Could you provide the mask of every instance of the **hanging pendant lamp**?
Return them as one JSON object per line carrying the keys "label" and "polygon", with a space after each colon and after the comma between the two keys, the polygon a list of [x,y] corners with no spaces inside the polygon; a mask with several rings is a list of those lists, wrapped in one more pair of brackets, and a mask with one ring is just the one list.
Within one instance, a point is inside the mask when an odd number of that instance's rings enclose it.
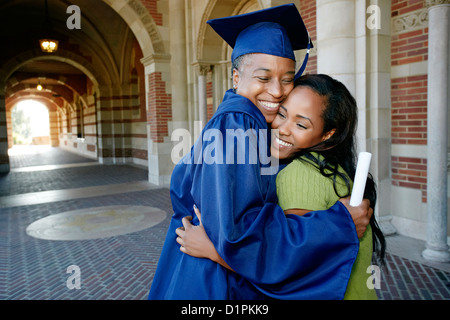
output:
{"label": "hanging pendant lamp", "polygon": [[59,42],[51,36],[52,30],[52,26],[49,18],[48,11],[48,7],[47,0],[45,0],[45,13],[44,32],[44,36],[39,40],[40,46],[42,51],[48,53],[53,53],[57,51]]}

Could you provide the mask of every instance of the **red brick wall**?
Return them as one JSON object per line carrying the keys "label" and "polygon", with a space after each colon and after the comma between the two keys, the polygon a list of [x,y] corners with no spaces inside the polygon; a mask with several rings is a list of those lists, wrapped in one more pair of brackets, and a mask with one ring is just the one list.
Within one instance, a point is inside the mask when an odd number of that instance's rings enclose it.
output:
{"label": "red brick wall", "polygon": [[[298,7],[302,18],[308,31],[314,45],[316,42],[317,37],[316,34],[316,0],[300,0]],[[303,74],[317,74],[317,55],[311,56],[310,54],[308,61],[307,66]],[[301,65],[302,61],[296,62]]]}
{"label": "red brick wall", "polygon": [[208,120],[211,119],[214,113],[213,108],[213,85],[212,81],[208,81],[206,84],[207,105],[207,118]]}
{"label": "red brick wall", "polygon": [[416,30],[397,35],[392,35],[391,60],[393,66],[417,62],[423,61],[427,61],[428,39],[428,28]]}
{"label": "red brick wall", "polygon": [[149,75],[149,87],[148,102],[147,123],[150,124],[150,132],[152,141],[160,143],[164,141],[164,137],[168,137],[168,122],[172,120],[172,114],[171,110],[172,102],[171,95],[166,93],[166,83],[162,81],[160,72],[155,72]]}
{"label": "red brick wall", "polygon": [[138,121],[146,121],[145,113],[146,113],[145,87],[145,73],[143,64],[139,61],[142,59],[143,55],[142,51],[136,39],[133,44],[135,52],[135,58],[134,63],[136,74],[137,72],[136,76],[133,80],[138,82],[139,88],[139,105],[141,117]]}
{"label": "red brick wall", "polygon": [[97,122],[96,115],[95,103],[94,102],[86,108],[83,113],[84,119],[83,123],[85,127],[85,128],[90,126],[92,128],[94,132],[90,133],[84,133],[85,137],[95,137],[97,136],[96,127]]}
{"label": "red brick wall", "polygon": [[[428,36],[428,27],[396,35],[392,35],[391,42],[391,52],[392,56],[391,58],[392,66],[400,65],[427,60]],[[424,8],[424,0],[393,0],[391,8],[391,17],[394,17],[412,12]]]}
{"label": "red brick wall", "polygon": [[417,10],[423,8],[424,1],[422,0],[392,0],[391,11],[392,16],[402,15],[403,14]]}
{"label": "red brick wall", "polygon": [[391,97],[392,107],[391,111],[392,121],[392,144],[415,144],[426,145],[427,141],[427,75],[414,76],[392,79],[391,84]]}
{"label": "red brick wall", "polygon": [[422,190],[422,202],[426,202],[427,177],[426,179],[427,172],[426,159],[405,157],[392,157],[392,185]]}
{"label": "red brick wall", "polygon": [[163,25],[163,21],[162,14],[158,12],[157,8],[157,4],[159,0],[141,0],[142,4],[149,10],[149,12],[153,18],[153,19],[157,25],[161,26]]}
{"label": "red brick wall", "polygon": [[[391,107],[392,143],[403,145],[427,145],[427,74],[411,76],[401,77],[391,79]],[[419,29],[392,35],[391,42],[391,66],[399,66],[419,62],[427,61],[428,39],[428,28],[424,27]],[[392,185],[422,190],[422,202],[426,202],[426,181],[427,172],[426,159],[407,157],[392,157]],[[391,7],[391,18],[424,8],[424,0],[393,0]]]}

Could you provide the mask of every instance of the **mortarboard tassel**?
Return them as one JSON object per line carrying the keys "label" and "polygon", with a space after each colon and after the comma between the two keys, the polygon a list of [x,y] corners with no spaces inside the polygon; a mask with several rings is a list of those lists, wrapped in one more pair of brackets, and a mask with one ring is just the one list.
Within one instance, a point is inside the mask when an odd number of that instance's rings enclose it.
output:
{"label": "mortarboard tassel", "polygon": [[294,80],[298,79],[303,73],[306,67],[309,56],[310,49],[311,47],[312,40],[308,37],[309,39],[307,47],[307,51],[303,62],[301,67],[297,73],[296,74],[294,78]]}

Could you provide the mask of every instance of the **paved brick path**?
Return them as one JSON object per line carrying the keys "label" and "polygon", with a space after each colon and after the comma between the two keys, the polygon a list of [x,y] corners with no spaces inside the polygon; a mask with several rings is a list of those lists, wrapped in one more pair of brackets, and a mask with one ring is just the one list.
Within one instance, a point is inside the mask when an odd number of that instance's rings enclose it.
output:
{"label": "paved brick path", "polygon": [[12,169],[24,167],[56,164],[60,165],[67,164],[82,163],[91,162],[95,163],[97,161],[69,152],[67,152],[60,148],[56,148],[45,145],[43,146],[14,146],[10,151],[10,165]]}
{"label": "paved brick path", "polygon": [[[155,270],[172,212],[168,188],[154,188],[136,192],[124,192],[119,194],[70,199],[70,194],[66,200],[32,205],[0,208],[0,299],[89,299],[93,300],[114,299],[146,299]],[[33,222],[49,215],[85,208],[97,207],[109,205],[142,205],[160,208],[169,214],[162,223],[142,231],[101,239],[74,241],[52,241],[33,238],[27,235],[25,231],[26,227]],[[136,167],[128,166],[101,166],[93,163],[93,166],[79,167],[65,167],[61,169],[26,172],[12,172],[6,176],[0,176],[0,197],[18,194],[43,190],[63,190],[69,188],[81,188],[89,186],[102,186],[106,188],[115,184],[146,179],[147,171]],[[381,300],[450,300],[450,273],[439,268],[433,267],[388,252],[386,266],[381,269],[381,288],[377,291]],[[83,162],[80,157],[56,148],[51,148],[52,156],[40,156],[36,154],[32,160],[17,155],[11,157],[15,168],[22,166],[36,166],[63,163],[67,164]],[[69,289],[67,285],[72,274],[66,270],[71,265],[79,266],[81,289]]]}
{"label": "paved brick path", "polygon": [[148,179],[147,171],[135,167],[124,165],[106,165],[102,166],[94,165],[92,166],[69,168],[63,168],[56,170],[50,170],[27,172],[12,172],[0,179],[0,197],[10,195],[53,190],[60,190],[74,188],[79,188],[93,186],[105,186],[115,184],[137,181],[144,181]]}
{"label": "paved brick path", "polygon": [[[146,299],[157,263],[171,214],[170,202],[168,189],[157,189],[155,190],[77,200],[72,200],[40,205],[2,209],[0,216],[0,299]],[[148,229],[138,232],[101,239],[77,241],[52,241],[33,238],[25,234],[26,227],[31,223],[50,214],[69,211],[77,209],[113,205],[127,205],[139,204],[157,207],[170,213],[164,222]],[[68,290],[66,283],[71,273],[67,273],[67,266],[78,265],[81,272],[81,289]]]}
{"label": "paved brick path", "polygon": [[380,300],[450,300],[450,273],[404,258],[392,254],[388,254],[386,260],[386,266],[382,269],[381,284],[381,288],[378,293]]}

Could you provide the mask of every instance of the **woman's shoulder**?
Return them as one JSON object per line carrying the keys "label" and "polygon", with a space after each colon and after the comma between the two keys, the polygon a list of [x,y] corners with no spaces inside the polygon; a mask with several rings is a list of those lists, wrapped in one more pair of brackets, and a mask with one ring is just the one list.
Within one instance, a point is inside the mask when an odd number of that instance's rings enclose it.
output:
{"label": "woman's shoulder", "polygon": [[286,179],[290,180],[293,179],[297,181],[305,181],[309,183],[312,181],[316,181],[316,179],[322,179],[322,176],[316,164],[312,161],[304,156],[301,156],[294,159],[283,169],[279,173],[277,179]]}
{"label": "woman's shoulder", "polygon": [[[280,177],[288,178],[290,176],[297,175],[307,175],[310,179],[313,178],[318,179],[322,183],[327,182],[333,185],[333,179],[331,175],[331,170],[327,169],[323,169],[325,176],[321,171],[318,163],[324,160],[324,156],[316,152],[311,152],[300,156],[294,159],[279,173]],[[338,164],[338,171],[346,176],[351,181],[344,169]],[[346,185],[345,184],[344,180],[339,176],[336,177],[338,184]]]}
{"label": "woman's shoulder", "polygon": [[318,155],[315,153],[311,153],[311,156],[309,156],[303,155],[295,158],[288,164],[284,170],[289,171],[307,171],[318,172],[318,166],[315,162],[314,159],[318,159]]}
{"label": "woman's shoulder", "polygon": [[291,209],[324,210],[330,207],[335,201],[330,200],[330,195],[333,194],[332,184],[329,178],[323,176],[313,163],[306,158],[301,157],[293,160],[292,162],[279,172],[276,179],[277,193],[280,205],[284,210]]}

